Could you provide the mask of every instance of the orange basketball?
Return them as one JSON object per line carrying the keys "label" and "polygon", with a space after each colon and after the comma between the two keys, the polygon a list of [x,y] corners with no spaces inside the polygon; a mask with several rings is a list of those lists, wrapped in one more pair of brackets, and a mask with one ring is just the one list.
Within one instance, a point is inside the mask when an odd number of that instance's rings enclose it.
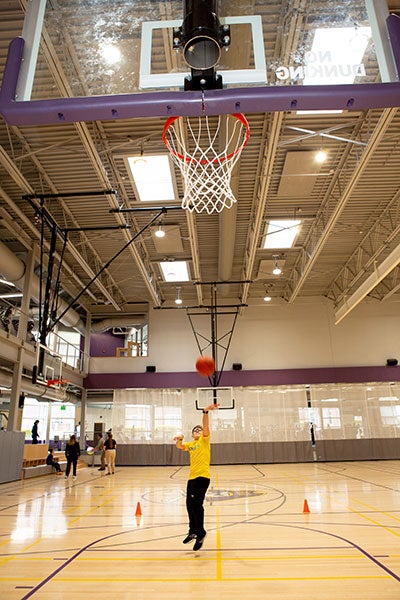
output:
{"label": "orange basketball", "polygon": [[196,369],[201,376],[206,377],[212,375],[215,371],[215,362],[213,358],[209,356],[202,356],[197,359],[196,364]]}

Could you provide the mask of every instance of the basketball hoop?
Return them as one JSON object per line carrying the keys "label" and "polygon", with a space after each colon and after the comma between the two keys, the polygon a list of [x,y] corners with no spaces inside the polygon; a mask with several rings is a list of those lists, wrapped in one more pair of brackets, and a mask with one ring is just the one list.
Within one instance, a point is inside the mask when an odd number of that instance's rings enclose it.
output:
{"label": "basketball hoop", "polygon": [[48,380],[47,381],[47,387],[51,387],[56,390],[55,391],[57,400],[62,401],[66,400],[67,394],[68,382],[67,380],[59,379],[50,379]]}
{"label": "basketball hoop", "polygon": [[172,158],[181,170],[184,182],[184,196],[182,200],[182,208],[200,213],[205,211],[209,214],[216,212],[220,212],[225,208],[230,208],[236,201],[230,186],[230,182],[233,169],[250,137],[250,130],[249,125],[244,115],[238,113],[211,117],[206,116],[198,117],[172,117],[167,120],[164,126],[162,137],[163,142],[171,153]]}

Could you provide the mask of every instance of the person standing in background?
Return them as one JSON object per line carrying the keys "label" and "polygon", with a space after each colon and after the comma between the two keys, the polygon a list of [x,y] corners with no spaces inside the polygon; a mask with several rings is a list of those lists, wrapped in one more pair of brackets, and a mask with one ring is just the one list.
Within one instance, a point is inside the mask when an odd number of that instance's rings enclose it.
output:
{"label": "person standing in background", "polygon": [[38,426],[39,420],[35,420],[35,421],[32,428],[31,433],[32,440],[32,444],[38,444],[38,436],[39,438],[38,430]]}
{"label": "person standing in background", "polygon": [[65,454],[67,461],[67,465],[65,473],[65,479],[68,479],[71,469],[71,464],[73,468],[73,478],[75,481],[76,477],[77,465],[78,459],[80,455],[80,447],[75,435],[71,435],[70,439],[66,446],[65,450]]}
{"label": "person standing in background", "polygon": [[104,443],[105,453],[105,457],[107,464],[107,469],[108,471],[106,475],[110,475],[115,473],[116,446],[116,442],[113,438],[113,435],[111,431],[108,432],[108,437]]}
{"label": "person standing in background", "polygon": [[96,434],[98,439],[97,440],[96,444],[93,450],[92,464],[88,466],[94,466],[96,452],[101,452],[101,456],[100,458],[101,462],[101,466],[99,470],[105,470],[105,458],[104,443],[104,439],[101,434]]}

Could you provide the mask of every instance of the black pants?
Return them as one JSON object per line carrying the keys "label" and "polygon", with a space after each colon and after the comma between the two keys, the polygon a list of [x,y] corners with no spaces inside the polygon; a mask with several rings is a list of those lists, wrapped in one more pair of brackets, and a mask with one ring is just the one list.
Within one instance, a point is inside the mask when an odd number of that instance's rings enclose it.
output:
{"label": "black pants", "polygon": [[189,532],[194,534],[200,537],[204,536],[206,532],[204,528],[204,511],[203,504],[206,493],[210,483],[210,479],[203,477],[198,477],[187,482],[187,488],[186,505],[189,518]]}
{"label": "black pants", "polygon": [[61,470],[61,468],[58,462],[56,461],[52,461],[51,464],[51,466],[55,468],[57,472],[60,472]]}
{"label": "black pants", "polygon": [[67,477],[69,476],[71,468],[71,463],[73,467],[73,476],[76,476],[77,466],[77,459],[73,460],[71,460],[67,458],[67,464],[66,471],[65,473]]}

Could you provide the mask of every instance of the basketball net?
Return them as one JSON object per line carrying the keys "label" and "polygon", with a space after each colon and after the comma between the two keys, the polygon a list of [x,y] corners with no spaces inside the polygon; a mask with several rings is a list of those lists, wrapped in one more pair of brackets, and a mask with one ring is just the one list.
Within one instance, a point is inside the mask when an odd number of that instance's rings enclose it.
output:
{"label": "basketball net", "polygon": [[48,387],[52,387],[55,391],[56,396],[57,400],[64,401],[67,397],[68,381],[60,379],[61,380],[58,379],[54,380],[49,380],[47,381],[47,385]]}
{"label": "basketball net", "polygon": [[181,170],[184,183],[184,195],[182,201],[182,208],[200,213],[204,211],[210,214],[214,212],[220,212],[225,208],[230,208],[236,201],[230,186],[232,171],[250,137],[250,128],[244,115],[238,113],[211,117],[206,116],[198,117],[172,117],[165,122],[162,138],[164,143],[171,153],[172,158]]}

